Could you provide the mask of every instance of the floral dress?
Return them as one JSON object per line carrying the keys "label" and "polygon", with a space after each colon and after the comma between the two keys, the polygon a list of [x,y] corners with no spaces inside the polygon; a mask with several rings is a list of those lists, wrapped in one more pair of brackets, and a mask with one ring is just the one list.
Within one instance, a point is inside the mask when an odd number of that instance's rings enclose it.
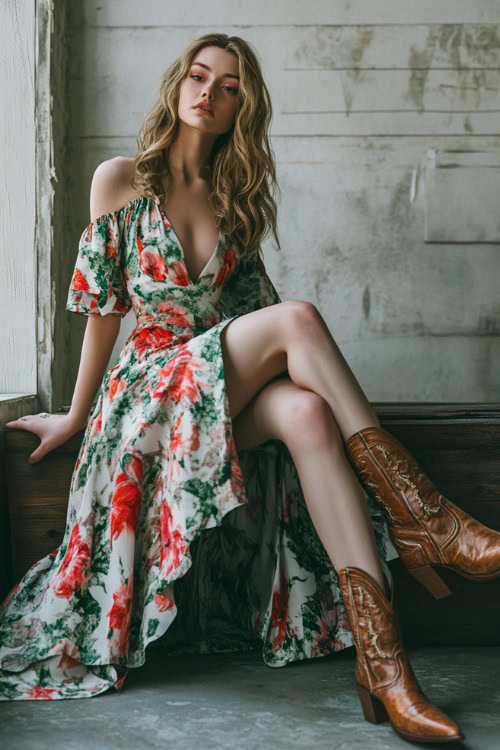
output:
{"label": "floral dress", "polygon": [[[304,500],[296,467],[284,443],[275,439],[237,453],[233,437],[220,338],[222,329],[238,316],[281,301],[257,252],[246,257],[221,233],[213,253],[196,282],[189,278],[182,248],[165,212],[151,199],[138,196],[118,211],[103,214],[83,230],[65,309],[84,315],[126,314],[131,308],[138,319],[114,366],[105,373],[72,474],[64,537],[61,546],[33,565],[0,606],[0,697],[4,700],[81,698],[121,688],[128,668],[144,665],[147,647],[165,649],[171,654],[200,654],[260,648],[265,664],[279,668],[292,661],[330,655],[354,644],[336,572],[316,532]],[[383,569],[393,581],[386,561],[397,557],[383,514],[367,495]]]}

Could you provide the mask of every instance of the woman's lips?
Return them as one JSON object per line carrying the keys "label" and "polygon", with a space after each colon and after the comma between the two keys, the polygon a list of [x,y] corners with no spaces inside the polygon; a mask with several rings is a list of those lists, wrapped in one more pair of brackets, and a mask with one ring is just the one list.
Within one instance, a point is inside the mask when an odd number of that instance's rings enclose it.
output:
{"label": "woman's lips", "polygon": [[200,105],[194,107],[195,111],[197,111],[204,115],[210,116],[214,116],[213,113],[205,109],[204,110]]}

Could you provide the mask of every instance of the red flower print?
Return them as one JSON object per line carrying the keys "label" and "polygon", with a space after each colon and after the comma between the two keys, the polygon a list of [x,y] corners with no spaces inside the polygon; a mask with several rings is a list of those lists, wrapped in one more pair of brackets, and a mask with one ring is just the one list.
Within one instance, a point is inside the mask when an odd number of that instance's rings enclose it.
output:
{"label": "red flower print", "polygon": [[124,582],[117,591],[113,593],[113,605],[111,609],[107,614],[109,618],[109,628],[112,630],[120,630],[120,635],[118,643],[118,648],[120,656],[125,655],[127,651],[130,627],[132,598],[133,578],[128,582]]}
{"label": "red flower print", "polygon": [[89,285],[85,276],[81,273],[80,269],[76,268],[73,275],[71,282],[71,288],[75,290],[89,291]]}
{"label": "red flower print", "polygon": [[102,223],[106,225],[106,242],[105,253],[107,258],[114,258],[117,253],[117,241],[116,234],[114,228],[111,223],[109,223],[106,216],[103,216],[98,218],[98,224]]}
{"label": "red flower print", "polygon": [[192,426],[191,434],[189,438],[187,443],[189,451],[197,451],[200,447],[200,433],[197,425],[193,423]]}
{"label": "red flower print", "polygon": [[50,656],[60,654],[61,654],[61,657],[57,668],[73,668],[80,665],[81,661],[80,652],[75,644],[68,640],[59,640],[49,652]]}
{"label": "red flower print", "polygon": [[179,459],[184,455],[182,431],[182,423],[183,415],[179,414],[174,424],[169,442],[168,449],[169,456],[171,461],[170,465],[169,478],[171,478],[180,471]]}
{"label": "red flower print", "polygon": [[335,638],[340,629],[351,630],[345,609],[341,604],[335,604],[332,588],[326,585],[321,598],[321,606],[323,615],[319,620],[320,631],[315,633],[313,637],[312,655],[320,653],[327,654],[340,650],[345,647],[340,638]]}
{"label": "red flower print", "polygon": [[208,328],[210,328],[214,326],[219,322],[220,322],[220,317],[214,313],[210,314],[204,318],[204,322],[205,322]]}
{"label": "red flower print", "polygon": [[102,408],[97,416],[92,422],[87,439],[87,442],[93,439],[97,434],[101,432],[102,428]]}
{"label": "red flower print", "polygon": [[163,612],[173,608],[176,604],[166,596],[160,594],[156,594],[154,598],[156,606],[160,612]]}
{"label": "red flower print", "polygon": [[99,313],[98,300],[98,295],[96,294],[92,294],[93,298],[89,308],[90,313],[101,314]]}
{"label": "red flower print", "polygon": [[320,631],[313,634],[313,642],[311,654],[315,655],[321,653],[327,655],[333,651],[338,650],[338,641],[335,641],[330,635],[331,628],[335,626],[335,622],[331,622],[324,619],[319,619]]}
{"label": "red flower print", "polygon": [[241,467],[237,453],[233,435],[231,435],[229,446],[229,455],[231,459],[231,475],[230,479],[232,491],[236,494],[238,494],[246,492],[246,488],[244,483],[244,479],[242,474]]}
{"label": "red flower print", "polygon": [[114,683],[113,687],[118,691],[122,688],[125,678],[126,675],[123,675]]}
{"label": "red flower print", "polygon": [[160,325],[153,325],[138,331],[134,341],[134,345],[140,359],[144,359],[144,354],[149,350],[157,351],[164,347],[168,347],[174,335],[172,331]]}
{"label": "red flower print", "polygon": [[[170,304],[163,302],[158,305],[158,312],[162,314],[162,323],[180,326],[183,328],[191,327],[193,326],[192,319],[192,313],[188,310],[184,310],[174,307]],[[164,317],[166,313],[169,317]]]}
{"label": "red flower print", "polygon": [[149,574],[153,566],[159,567],[160,561],[161,548],[162,544],[160,538],[157,534],[153,539],[151,534],[148,534],[147,539],[147,545],[145,549],[143,564],[143,568],[144,574]]}
{"label": "red flower print", "polygon": [[124,379],[120,379],[118,372],[118,368],[112,370],[109,379],[109,399],[111,403],[116,395],[122,392],[126,387],[126,383]]}
{"label": "red flower print", "polygon": [[178,353],[174,355],[158,373],[159,383],[153,391],[152,396],[160,400],[171,400],[178,402],[185,397],[192,403],[198,402],[200,394],[199,386],[205,386],[205,383],[200,383],[199,379],[194,375],[193,370],[196,368],[200,369],[206,366],[205,360],[194,358],[191,352],[186,348],[181,348]]}
{"label": "red flower print", "polygon": [[121,313],[121,312],[125,313],[129,311],[129,307],[127,303],[119,299],[117,299],[113,307],[113,312],[117,313]]}
{"label": "red flower print", "polygon": [[[163,345],[164,341],[164,332],[169,334],[171,339],[173,333],[164,327],[169,325],[178,326],[184,329],[188,329],[193,327],[193,323],[192,316],[189,311],[180,309],[164,302],[158,304],[157,314],[161,316],[161,325],[156,322],[157,315],[139,313],[141,324],[146,323],[145,327],[140,329],[134,339],[140,339],[143,335],[147,343],[148,337],[152,335],[152,345]],[[194,334],[190,331],[183,331],[184,334],[189,333],[191,338]],[[159,341],[155,343],[155,336],[159,336]],[[147,321],[151,321],[150,326]],[[165,343],[170,343],[168,339]]]}
{"label": "red flower print", "polygon": [[60,689],[51,689],[42,687],[38,685],[26,691],[25,695],[29,698],[33,699],[52,700],[52,693],[58,693]]}
{"label": "red flower print", "polygon": [[[163,573],[168,577],[173,570],[178,568],[180,561],[180,556],[185,554],[188,549],[188,544],[184,541],[179,523],[175,529],[172,529],[172,515],[171,510],[167,502],[163,500],[160,507],[160,533],[162,542],[162,546],[160,560],[160,566]],[[166,564],[166,570],[163,569]]]}
{"label": "red flower print", "polygon": [[221,265],[214,279],[214,284],[218,287],[222,286],[225,280],[233,271],[236,265],[236,261],[233,247],[231,245],[227,245],[223,257]]}
{"label": "red flower print", "polygon": [[172,227],[172,226],[163,210],[160,211],[160,212],[163,224],[166,230],[170,230]]}
{"label": "red flower print", "polygon": [[145,274],[156,281],[165,281],[168,274],[167,267],[163,258],[157,248],[149,249],[145,249],[139,235],[136,236],[139,253],[139,265]]}
{"label": "red flower print", "polygon": [[81,463],[81,458],[79,457],[75,465],[74,470],[75,478],[78,471],[78,469]]}
{"label": "red flower print", "polygon": [[171,279],[173,283],[179,286],[189,286],[191,282],[185,265],[182,261],[174,261],[170,266],[169,274]]}
{"label": "red flower print", "polygon": [[88,544],[81,539],[79,525],[75,524],[73,528],[65,555],[55,577],[55,584],[54,592],[56,596],[68,599],[77,588],[82,588],[87,580],[90,563],[90,556],[91,552]]}
{"label": "red flower print", "polygon": [[278,648],[284,641],[287,629],[289,591],[288,580],[283,569],[280,570],[280,590],[276,589],[273,593],[272,606],[272,626],[278,628],[278,633],[272,644],[272,648]]}
{"label": "red flower print", "polygon": [[110,629],[122,629],[127,622],[130,616],[130,609],[132,593],[132,578],[129,582],[124,582],[117,591],[113,593],[113,604],[111,610],[106,614],[109,618],[109,625]]}
{"label": "red flower print", "polygon": [[182,468],[179,462],[182,457],[191,452],[199,449],[200,445],[200,439],[198,427],[193,423],[191,426],[191,434],[187,438],[183,436],[182,432],[183,418],[184,414],[180,414],[176,419],[172,431],[168,447],[168,452],[171,459],[169,474],[169,480],[173,479],[177,474],[181,473]]}
{"label": "red flower print", "polygon": [[119,473],[116,479],[115,488],[112,500],[111,523],[111,547],[114,540],[126,529],[135,535],[136,531],[141,500],[142,462],[138,456],[130,456],[124,471]]}

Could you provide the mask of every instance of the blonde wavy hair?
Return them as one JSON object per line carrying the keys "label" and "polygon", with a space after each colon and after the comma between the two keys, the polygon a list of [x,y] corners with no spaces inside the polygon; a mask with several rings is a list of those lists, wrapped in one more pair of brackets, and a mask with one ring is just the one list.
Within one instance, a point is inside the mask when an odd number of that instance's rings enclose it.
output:
{"label": "blonde wavy hair", "polygon": [[280,191],[276,178],[276,166],[268,132],[272,117],[271,99],[263,78],[258,58],[251,45],[240,37],[217,33],[210,33],[193,40],[183,52],[163,73],[159,82],[159,94],[156,102],[146,115],[138,134],[132,186],[142,194],[164,206],[166,195],[161,178],[166,176],[167,192],[171,179],[167,158],[169,146],[175,139],[179,123],[178,110],[180,86],[189,73],[192,62],[199,51],[208,46],[218,46],[238,57],[240,78],[237,110],[234,124],[229,131],[217,137],[210,156],[211,192],[208,200],[216,218],[218,229],[232,241],[241,245],[241,255],[260,249],[262,240],[271,232],[281,250],[277,230],[277,206],[271,190]]}

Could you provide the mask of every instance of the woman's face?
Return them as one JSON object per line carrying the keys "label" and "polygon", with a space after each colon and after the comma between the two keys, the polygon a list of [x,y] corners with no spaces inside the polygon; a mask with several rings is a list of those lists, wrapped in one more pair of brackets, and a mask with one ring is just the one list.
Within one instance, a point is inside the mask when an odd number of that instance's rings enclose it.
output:
{"label": "woman's face", "polygon": [[[178,113],[181,120],[188,125],[208,133],[218,135],[227,132],[234,124],[238,103],[239,75],[239,60],[234,54],[217,47],[209,46],[199,51],[195,57],[187,76],[181,84],[180,91]],[[194,107],[201,103],[205,103],[211,107],[213,114],[209,114]]]}

